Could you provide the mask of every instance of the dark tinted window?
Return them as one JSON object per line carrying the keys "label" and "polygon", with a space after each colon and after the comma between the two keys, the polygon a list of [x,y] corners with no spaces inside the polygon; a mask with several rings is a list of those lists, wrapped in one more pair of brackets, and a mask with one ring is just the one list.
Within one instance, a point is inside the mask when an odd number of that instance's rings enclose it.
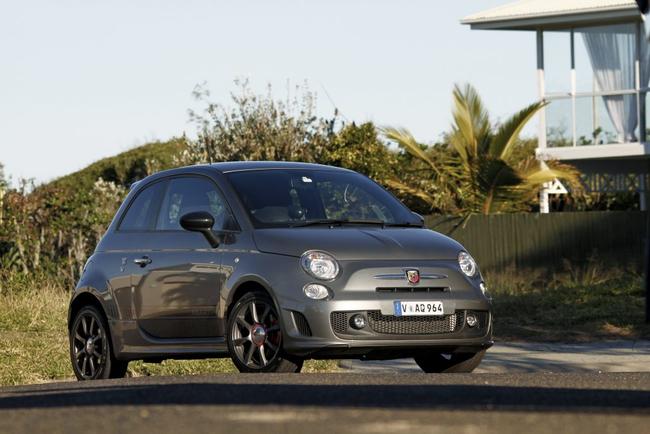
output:
{"label": "dark tinted window", "polygon": [[163,196],[166,182],[157,182],[145,188],[138,194],[129,207],[119,226],[119,230],[132,231],[145,231],[154,229],[159,206]]}
{"label": "dark tinted window", "polygon": [[187,213],[201,211],[209,212],[213,217],[215,221],[213,229],[218,230],[231,228],[230,213],[225,201],[212,181],[201,177],[185,177],[181,178],[174,178],[169,181],[169,186],[165,195],[156,227],[159,230],[182,230],[180,223],[180,218]]}
{"label": "dark tinted window", "polygon": [[229,173],[228,177],[247,209],[256,227],[284,227],[314,220],[329,219],[357,221],[376,221],[390,224],[419,223],[409,210],[390,194],[369,179],[356,173],[340,171],[298,170],[286,170],[268,170],[237,172]]}

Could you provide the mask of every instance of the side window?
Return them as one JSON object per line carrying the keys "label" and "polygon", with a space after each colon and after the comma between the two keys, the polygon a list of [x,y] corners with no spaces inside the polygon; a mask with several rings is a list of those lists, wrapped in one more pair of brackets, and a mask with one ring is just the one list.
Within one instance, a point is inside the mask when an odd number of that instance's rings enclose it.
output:
{"label": "side window", "polygon": [[214,218],[215,222],[213,229],[218,230],[229,229],[233,221],[227,205],[214,183],[207,179],[199,177],[184,177],[170,179],[168,189],[163,201],[156,227],[157,230],[182,230],[180,223],[180,218],[187,213],[201,211],[209,212]]}
{"label": "side window", "polygon": [[164,193],[166,182],[157,182],[143,189],[131,203],[117,230],[130,231],[144,231],[153,230],[155,226],[158,209]]}

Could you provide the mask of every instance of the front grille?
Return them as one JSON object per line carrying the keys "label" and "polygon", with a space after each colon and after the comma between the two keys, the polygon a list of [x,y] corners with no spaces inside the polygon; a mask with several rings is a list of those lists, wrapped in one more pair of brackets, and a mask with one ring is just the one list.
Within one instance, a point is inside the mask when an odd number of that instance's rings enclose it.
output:
{"label": "front grille", "polygon": [[293,320],[299,333],[303,336],[312,336],[312,332],[308,322],[304,315],[300,312],[292,311]]}
{"label": "front grille", "polygon": [[[454,314],[436,317],[430,316],[425,317],[384,315],[378,310],[366,312],[369,328],[376,333],[381,334],[404,335],[419,335],[452,333],[458,330],[463,326],[465,313],[462,311],[458,311]],[[363,312],[332,312],[330,317],[332,328],[335,333],[348,335],[356,332],[350,329],[349,325],[350,317],[355,314]]]}
{"label": "front grille", "polygon": [[433,292],[442,292],[449,291],[449,287],[377,287],[376,290],[377,292],[388,293],[409,293],[426,292],[424,293]]}
{"label": "front grille", "polygon": [[452,333],[462,326],[464,319],[464,313],[459,311],[454,314],[437,317],[402,316],[384,315],[379,311],[368,311],[368,322],[371,329],[378,333],[385,334],[415,335]]}

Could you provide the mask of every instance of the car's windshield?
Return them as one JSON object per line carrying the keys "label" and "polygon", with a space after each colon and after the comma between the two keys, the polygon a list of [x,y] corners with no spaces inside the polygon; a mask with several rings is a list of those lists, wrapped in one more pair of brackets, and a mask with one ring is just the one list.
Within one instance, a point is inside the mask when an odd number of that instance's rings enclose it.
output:
{"label": "car's windshield", "polygon": [[233,172],[227,175],[242,201],[256,228],[305,226],[315,224],[369,224],[392,225],[420,225],[419,219],[390,194],[368,178],[353,172],[326,170],[273,169]]}

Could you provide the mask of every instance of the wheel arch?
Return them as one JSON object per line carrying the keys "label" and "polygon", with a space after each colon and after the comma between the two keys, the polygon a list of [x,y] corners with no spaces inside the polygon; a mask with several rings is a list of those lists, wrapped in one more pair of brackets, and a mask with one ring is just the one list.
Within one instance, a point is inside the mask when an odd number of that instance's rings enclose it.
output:
{"label": "wheel arch", "polygon": [[256,276],[244,276],[232,288],[228,295],[225,313],[225,320],[227,321],[230,315],[231,310],[238,300],[247,293],[257,290],[260,290],[268,294],[274,303],[280,317],[282,319],[281,308],[275,295],[269,284],[262,279]]}
{"label": "wheel arch", "polygon": [[84,291],[77,294],[72,300],[69,307],[68,312],[68,330],[70,330],[72,326],[72,321],[75,316],[83,307],[87,306],[91,306],[96,307],[108,322],[109,319],[102,303],[98,297],[89,291]]}

